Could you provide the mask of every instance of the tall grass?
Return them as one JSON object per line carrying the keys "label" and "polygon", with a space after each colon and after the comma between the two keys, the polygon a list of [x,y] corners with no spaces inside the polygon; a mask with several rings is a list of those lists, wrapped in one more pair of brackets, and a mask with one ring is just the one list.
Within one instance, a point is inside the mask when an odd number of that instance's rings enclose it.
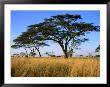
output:
{"label": "tall grass", "polygon": [[100,62],[99,58],[71,58],[67,59],[61,58],[12,58],[11,63],[11,76],[14,77],[96,77],[100,76]]}

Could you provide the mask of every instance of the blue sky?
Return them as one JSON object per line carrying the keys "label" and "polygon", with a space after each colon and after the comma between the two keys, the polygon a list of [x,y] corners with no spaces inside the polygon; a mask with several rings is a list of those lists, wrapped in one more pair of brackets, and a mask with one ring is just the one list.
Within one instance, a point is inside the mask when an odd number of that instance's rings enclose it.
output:
{"label": "blue sky", "polygon": [[[81,15],[83,19],[79,20],[83,22],[94,23],[96,25],[100,26],[100,11],[73,11],[75,10],[67,11],[48,11],[44,10],[46,11],[12,11],[11,14],[11,44],[13,43],[13,39],[14,39],[22,33],[20,32],[23,32],[27,30],[27,26],[29,26],[29,25],[38,23],[42,22],[45,18],[49,18],[49,17],[61,14],[66,14],[66,13],[75,15],[77,14]],[[79,54],[87,55],[89,53],[94,54],[95,49],[100,43],[100,32],[92,32],[86,35],[86,37],[90,40],[86,42],[81,44],[80,48],[82,49],[79,50],[75,50],[75,55],[81,55]],[[51,46],[47,47],[40,48],[42,54],[46,52],[49,52],[54,51],[56,55],[62,55],[63,53],[60,46],[58,44],[51,41],[50,40],[49,45]],[[11,51],[12,55],[14,53],[21,53],[19,52],[24,51],[24,49],[11,49]]]}

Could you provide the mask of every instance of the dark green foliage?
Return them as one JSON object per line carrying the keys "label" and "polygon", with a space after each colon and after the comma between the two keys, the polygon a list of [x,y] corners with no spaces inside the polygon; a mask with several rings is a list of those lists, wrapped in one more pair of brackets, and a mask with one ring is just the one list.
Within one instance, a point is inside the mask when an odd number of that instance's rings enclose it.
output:
{"label": "dark green foliage", "polygon": [[99,52],[100,50],[100,44],[95,50],[95,52]]}
{"label": "dark green foliage", "polygon": [[66,14],[62,15],[59,15],[53,16],[49,18],[44,20],[45,21],[41,23],[28,26],[30,28],[36,30],[37,33],[38,31],[40,35],[46,40],[52,40],[60,45],[63,51],[66,58],[68,57],[67,52],[69,49],[67,48],[71,46],[73,50],[74,48],[74,47],[78,46],[83,42],[87,41],[88,39],[84,37],[85,38],[81,37],[86,35],[85,34],[91,31],[97,31],[101,30],[99,28],[99,26],[96,26],[92,23],[80,22],[77,20],[82,19],[80,15],[75,15]]}

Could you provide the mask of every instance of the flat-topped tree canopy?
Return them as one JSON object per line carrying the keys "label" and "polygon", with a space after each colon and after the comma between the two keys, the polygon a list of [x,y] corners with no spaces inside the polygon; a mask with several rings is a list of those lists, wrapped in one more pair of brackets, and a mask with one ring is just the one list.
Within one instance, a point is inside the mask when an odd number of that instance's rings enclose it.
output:
{"label": "flat-topped tree canopy", "polygon": [[[83,38],[80,36],[85,36],[86,33],[93,31],[100,31],[100,27],[99,26],[95,26],[93,23],[79,22],[81,21],[78,21],[82,19],[81,15],[73,15],[69,14],[65,14],[63,15],[58,15],[49,17],[51,18],[43,19],[45,20],[41,23],[37,24],[35,24],[28,26],[30,28],[36,30],[36,32],[40,32],[38,33],[43,37],[45,37],[45,40],[52,40],[59,44],[61,47],[63,51],[66,58],[68,58],[67,52],[69,43],[72,42],[74,42],[75,45],[78,41],[79,39],[81,44],[81,42],[83,42],[87,41],[88,39],[83,37]],[[81,40],[82,38],[82,41]]]}
{"label": "flat-topped tree canopy", "polygon": [[[39,50],[39,47],[43,47],[43,46],[49,46],[48,44],[45,43],[45,41],[44,41],[43,37],[42,37],[37,34],[37,32],[35,30],[32,29],[28,29],[26,32],[22,32],[22,34],[20,35],[16,39],[13,40],[15,44],[11,46],[12,48],[16,48],[17,46],[19,49],[20,47],[24,47],[25,49],[26,50],[26,48],[29,48],[32,52],[34,47],[35,48],[35,51],[37,50],[38,51],[39,55],[41,57],[41,54]],[[18,46],[19,46],[19,47]],[[32,48],[32,49],[31,49]],[[26,51],[27,52],[27,51]]]}

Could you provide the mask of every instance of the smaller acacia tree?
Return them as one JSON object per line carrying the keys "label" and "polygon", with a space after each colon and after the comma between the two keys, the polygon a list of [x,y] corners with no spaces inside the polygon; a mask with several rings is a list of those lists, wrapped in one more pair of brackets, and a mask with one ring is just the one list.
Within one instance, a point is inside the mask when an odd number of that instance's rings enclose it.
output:
{"label": "smaller acacia tree", "polygon": [[99,52],[100,50],[100,44],[95,50],[95,52]]}
{"label": "smaller acacia tree", "polygon": [[[21,47],[25,47],[23,48],[25,49],[27,54],[28,54],[26,49],[28,49],[26,48],[30,49],[31,53],[30,51],[31,55],[35,56],[36,55],[35,51],[37,51],[39,55],[40,58],[41,56],[41,54],[39,48],[45,46],[49,46],[49,45],[45,43],[43,38],[35,34],[38,33],[36,31],[32,29],[28,29],[26,32],[22,32],[22,34],[15,39],[13,41],[16,43],[10,47],[15,48],[16,48],[16,49]],[[16,47],[17,46],[19,47]]]}

